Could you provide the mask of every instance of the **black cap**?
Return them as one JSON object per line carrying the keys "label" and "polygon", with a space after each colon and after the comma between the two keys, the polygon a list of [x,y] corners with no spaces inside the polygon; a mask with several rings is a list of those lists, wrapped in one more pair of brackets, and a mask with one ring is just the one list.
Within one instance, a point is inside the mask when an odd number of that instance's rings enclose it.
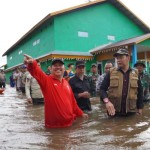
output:
{"label": "black cap", "polygon": [[129,55],[129,53],[127,49],[122,48],[120,49],[112,56],[117,57],[119,55]]}
{"label": "black cap", "polygon": [[98,64],[94,63],[90,66],[93,67],[97,67],[97,65]]}
{"label": "black cap", "polygon": [[144,62],[142,61],[137,61],[134,65],[134,67],[138,67],[136,66],[141,65],[145,68],[146,68],[146,66]]}
{"label": "black cap", "polygon": [[62,63],[63,65],[64,63],[63,59],[59,58],[54,59],[52,61],[52,65],[53,65],[58,62]]}
{"label": "black cap", "polygon": [[85,66],[85,62],[82,60],[78,60],[80,61],[76,61],[76,66],[75,64],[76,67],[81,66]]}

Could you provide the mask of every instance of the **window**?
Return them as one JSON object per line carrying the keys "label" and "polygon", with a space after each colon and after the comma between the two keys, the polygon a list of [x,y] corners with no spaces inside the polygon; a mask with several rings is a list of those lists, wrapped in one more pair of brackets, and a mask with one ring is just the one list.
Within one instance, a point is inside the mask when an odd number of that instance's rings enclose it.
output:
{"label": "window", "polygon": [[33,42],[33,46],[35,46],[40,43],[40,39],[37,39],[37,40]]}
{"label": "window", "polygon": [[78,31],[78,37],[86,37],[87,39],[88,35],[89,37],[88,32],[84,32]]}
{"label": "window", "polygon": [[21,49],[18,53],[19,55],[22,54],[22,50]]}
{"label": "window", "polygon": [[111,41],[115,41],[115,36],[111,35],[109,35],[108,34],[107,39]]}

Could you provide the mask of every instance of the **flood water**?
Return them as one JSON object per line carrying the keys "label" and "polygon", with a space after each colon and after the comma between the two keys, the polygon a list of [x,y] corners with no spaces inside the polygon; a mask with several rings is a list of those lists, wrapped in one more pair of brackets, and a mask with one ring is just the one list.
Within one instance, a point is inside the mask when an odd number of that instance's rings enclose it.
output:
{"label": "flood water", "polygon": [[99,98],[91,100],[93,110],[89,117],[88,121],[81,118],[76,120],[72,126],[67,128],[57,129],[46,129],[44,126],[44,106],[32,106],[31,104],[27,104],[25,97],[20,94],[16,92],[14,88],[11,88],[7,85],[6,89],[3,95],[0,95],[0,149],[5,150],[25,150],[23,149],[32,150],[150,150],[150,104],[145,104],[144,111],[142,116],[137,116],[135,115],[127,117],[109,118],[107,116],[103,105],[99,103]]}

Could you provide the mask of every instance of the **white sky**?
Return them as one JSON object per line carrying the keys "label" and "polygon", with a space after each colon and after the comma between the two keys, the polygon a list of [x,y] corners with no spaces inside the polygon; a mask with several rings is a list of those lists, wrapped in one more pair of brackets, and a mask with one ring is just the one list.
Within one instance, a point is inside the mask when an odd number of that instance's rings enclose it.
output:
{"label": "white sky", "polygon": [[[6,58],[1,58],[2,54],[6,51],[18,40],[35,25],[47,15],[52,12],[66,8],[83,3],[87,2],[89,0],[0,0],[0,17],[1,21],[0,28],[0,66],[1,66],[6,63]],[[120,0],[129,8],[140,18],[148,25],[150,26],[150,10],[149,8],[150,4],[150,0]]]}

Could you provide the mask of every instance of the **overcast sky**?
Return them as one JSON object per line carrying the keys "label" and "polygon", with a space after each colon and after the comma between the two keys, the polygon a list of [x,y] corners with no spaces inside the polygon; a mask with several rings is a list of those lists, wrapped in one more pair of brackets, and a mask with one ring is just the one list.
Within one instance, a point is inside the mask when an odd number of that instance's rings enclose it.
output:
{"label": "overcast sky", "polygon": [[[36,24],[41,20],[47,15],[52,12],[66,8],[83,3],[87,2],[89,0],[0,0],[0,17],[1,21],[0,28],[0,66],[6,63],[6,59],[1,57],[4,52],[6,51],[18,40]],[[149,8],[150,4],[150,0],[120,0],[130,9],[149,26],[150,26],[150,10]]]}

